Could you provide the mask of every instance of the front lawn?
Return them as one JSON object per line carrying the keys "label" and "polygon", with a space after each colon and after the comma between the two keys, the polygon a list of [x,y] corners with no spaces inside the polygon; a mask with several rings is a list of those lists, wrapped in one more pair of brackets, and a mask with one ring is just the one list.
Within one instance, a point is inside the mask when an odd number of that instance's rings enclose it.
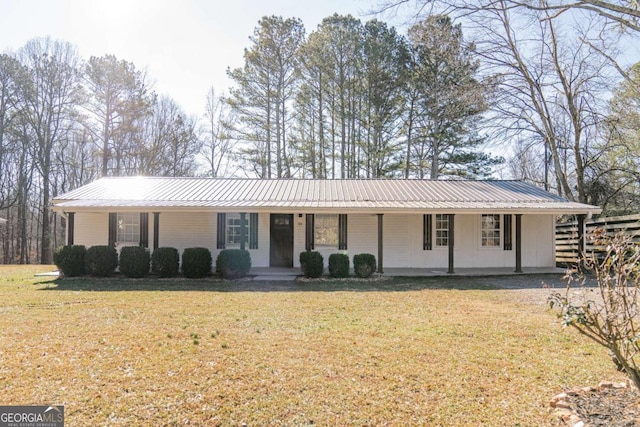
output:
{"label": "front lawn", "polygon": [[64,404],[66,426],[222,425],[226,426],[325,425],[535,426],[552,425],[546,406],[551,397],[568,387],[597,384],[602,379],[622,381],[605,352],[570,330],[564,330],[544,305],[524,301],[515,290],[497,290],[474,284],[473,279],[399,279],[381,283],[327,282],[319,286],[302,283],[262,287],[217,281],[89,279],[34,278],[33,273],[52,269],[40,266],[0,266],[0,405]]}

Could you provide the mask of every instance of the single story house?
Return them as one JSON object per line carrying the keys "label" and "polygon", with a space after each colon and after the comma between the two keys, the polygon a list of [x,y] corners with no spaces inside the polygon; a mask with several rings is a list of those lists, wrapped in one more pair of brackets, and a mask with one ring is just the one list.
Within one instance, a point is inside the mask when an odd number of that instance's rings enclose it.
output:
{"label": "single story house", "polygon": [[386,268],[412,268],[445,269],[452,273],[458,268],[512,268],[519,273],[523,267],[555,267],[555,222],[558,215],[576,215],[580,218],[602,211],[598,207],[569,201],[524,182],[510,181],[351,179],[334,180],[135,177],[114,177],[101,179],[56,197],[52,203],[54,211],[67,216],[67,244],[124,246],[141,245],[152,250],[162,246],[176,247],[180,252],[187,247],[208,247],[214,258],[221,249],[238,248],[249,250],[253,267],[299,267],[299,252],[316,249],[327,259],[331,253],[372,253],[377,257],[379,273]]}

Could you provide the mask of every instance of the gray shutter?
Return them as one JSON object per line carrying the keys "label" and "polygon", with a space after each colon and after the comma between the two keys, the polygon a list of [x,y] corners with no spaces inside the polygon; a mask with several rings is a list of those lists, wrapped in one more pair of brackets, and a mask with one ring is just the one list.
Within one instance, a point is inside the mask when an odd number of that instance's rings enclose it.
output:
{"label": "gray shutter", "polygon": [[153,212],[154,218],[154,229],[153,233],[154,237],[153,249],[155,250],[158,248],[159,244],[159,218],[160,214],[159,212],[155,212],[154,214]]}
{"label": "gray shutter", "polygon": [[338,238],[339,242],[338,247],[339,250],[347,250],[347,214],[339,214],[338,219],[339,224],[338,225]]}
{"label": "gray shutter", "polygon": [[432,214],[423,214],[423,250],[432,250]]}
{"label": "gray shutter", "polygon": [[114,247],[117,239],[117,213],[109,213],[108,230],[108,245]]}
{"label": "gray shutter", "polygon": [[149,235],[148,224],[148,220],[149,216],[148,213],[140,213],[140,218],[139,225],[140,229],[139,234],[139,240],[140,238],[139,245],[142,247],[147,248],[148,246]]}
{"label": "gray shutter", "polygon": [[258,213],[249,213],[249,249],[258,249]]}
{"label": "gray shutter", "polygon": [[217,249],[225,249],[226,239],[226,213],[218,213],[217,218]]}
{"label": "gray shutter", "polygon": [[305,248],[308,252],[314,249],[314,214],[306,214],[305,241]]}
{"label": "gray shutter", "polygon": [[513,250],[512,225],[512,215],[508,214],[504,215],[503,225],[504,229],[503,233],[504,241],[504,250]]}
{"label": "gray shutter", "polygon": [[70,211],[67,215],[67,245],[74,245],[74,233],[75,213]]}

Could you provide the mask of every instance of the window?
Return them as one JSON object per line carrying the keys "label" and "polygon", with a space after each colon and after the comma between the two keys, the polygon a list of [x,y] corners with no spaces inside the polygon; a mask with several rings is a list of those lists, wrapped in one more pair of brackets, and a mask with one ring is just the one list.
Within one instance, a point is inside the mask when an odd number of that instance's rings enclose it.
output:
{"label": "window", "polygon": [[436,214],[435,227],[436,246],[444,247],[448,246],[449,216],[445,214]]}
{"label": "window", "polygon": [[[239,213],[227,213],[226,216],[226,246],[232,246],[237,245],[238,247],[241,243],[241,226],[242,222],[241,217]],[[245,242],[249,234],[249,225],[248,218],[245,214],[244,225],[246,229]]]}
{"label": "window", "polygon": [[117,213],[117,242],[122,243],[140,243],[140,213]]}
{"label": "window", "polygon": [[481,239],[482,247],[500,247],[501,242],[500,229],[500,214],[483,214],[481,222]]}
{"label": "window", "polygon": [[316,214],[314,220],[314,244],[317,246],[338,246],[338,215],[334,214]]}

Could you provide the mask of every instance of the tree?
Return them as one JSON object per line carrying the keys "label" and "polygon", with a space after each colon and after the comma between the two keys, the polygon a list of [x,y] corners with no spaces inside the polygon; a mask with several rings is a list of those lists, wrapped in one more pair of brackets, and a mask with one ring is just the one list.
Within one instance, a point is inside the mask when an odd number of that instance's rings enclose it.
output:
{"label": "tree", "polygon": [[115,175],[120,174],[119,165],[116,159],[122,158],[121,152],[126,149],[125,145],[133,139],[135,133],[140,131],[139,125],[149,115],[154,96],[150,91],[145,74],[137,70],[132,63],[121,60],[112,55],[106,55],[102,57],[91,57],[85,68],[85,86],[88,98],[84,106],[89,115],[87,122],[87,128],[102,153],[102,176],[107,176],[110,172]]}
{"label": "tree", "polygon": [[237,141],[232,134],[233,127],[236,121],[235,114],[230,108],[224,96],[218,97],[212,87],[207,94],[204,118],[204,123],[200,130],[202,142],[202,154],[204,158],[208,169],[207,174],[212,177],[225,176],[230,166],[231,155],[237,143]]}
{"label": "tree", "polygon": [[126,155],[128,162],[125,171],[131,173],[165,176],[193,176],[196,172],[196,163],[195,158],[200,149],[201,145],[196,133],[196,119],[188,117],[174,100],[165,96],[160,96],[153,106],[152,114],[146,121],[141,143]]}
{"label": "tree", "polygon": [[4,209],[12,205],[16,200],[11,200],[15,195],[15,187],[14,189],[15,177],[11,176],[12,168],[10,156],[15,147],[15,143],[9,135],[10,130],[18,115],[19,108],[18,104],[20,99],[20,85],[24,77],[24,71],[20,63],[12,56],[5,54],[0,54],[0,209]]}
{"label": "tree", "polygon": [[498,161],[479,151],[483,141],[478,134],[477,127],[481,114],[487,110],[486,95],[489,87],[477,78],[479,63],[474,57],[474,44],[464,44],[461,25],[454,25],[449,17],[434,14],[422,22],[411,27],[408,34],[412,58],[409,92],[409,112],[410,118],[407,122],[407,171],[413,169],[418,177],[436,179],[443,175],[454,175],[472,177],[485,175],[489,167]]}
{"label": "tree", "polygon": [[79,93],[78,72],[79,59],[75,50],[69,43],[46,38],[30,40],[19,52],[20,60],[27,70],[26,79],[22,86],[21,101],[21,116],[33,141],[32,148],[34,152],[35,165],[42,181],[41,186],[42,190],[41,207],[42,216],[40,260],[42,264],[52,264],[51,241],[51,227],[50,202],[52,193],[51,178],[54,166],[52,156],[54,148],[69,125],[77,105]]}
{"label": "tree", "polygon": [[[409,62],[409,53],[407,44],[393,27],[389,28],[385,23],[375,20],[365,23],[363,46],[363,104],[360,116],[366,132],[365,163],[367,177],[379,177],[388,176],[398,169],[403,159],[399,155],[400,147],[399,136],[402,123],[400,119],[404,105],[404,91],[407,81],[407,66]],[[351,175],[355,178],[356,174],[352,167]]]}
{"label": "tree", "polygon": [[[299,19],[272,16],[261,18],[250,40],[254,43],[250,49],[244,49],[245,67],[227,71],[228,75],[238,86],[230,90],[229,102],[240,120],[246,127],[244,138],[248,145],[244,152],[252,163],[251,167],[260,177],[271,178],[273,165],[278,178],[291,176],[291,162],[287,137],[291,119],[288,105],[293,101],[294,91],[298,83],[298,50],[304,38],[304,27]],[[275,154],[275,165],[271,156]]]}

